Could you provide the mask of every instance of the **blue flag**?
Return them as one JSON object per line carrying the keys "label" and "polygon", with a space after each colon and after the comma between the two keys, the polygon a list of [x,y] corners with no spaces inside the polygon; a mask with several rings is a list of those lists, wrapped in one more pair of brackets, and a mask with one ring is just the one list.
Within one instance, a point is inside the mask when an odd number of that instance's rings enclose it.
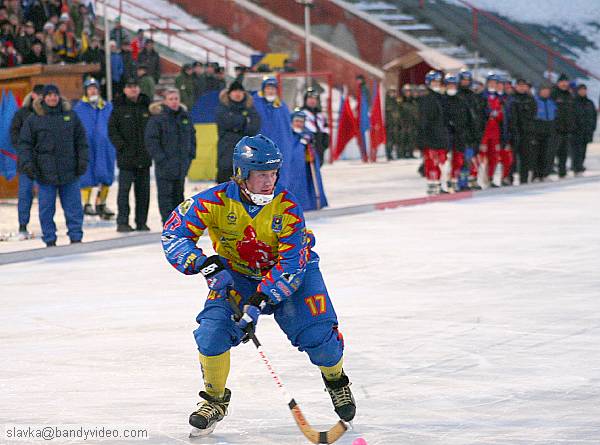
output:
{"label": "blue flag", "polygon": [[16,147],[13,147],[10,135],[10,128],[13,117],[18,109],[16,100],[12,92],[3,90],[2,95],[2,99],[0,105],[0,176],[4,176],[9,180],[13,179],[16,174],[17,168],[17,160]]}

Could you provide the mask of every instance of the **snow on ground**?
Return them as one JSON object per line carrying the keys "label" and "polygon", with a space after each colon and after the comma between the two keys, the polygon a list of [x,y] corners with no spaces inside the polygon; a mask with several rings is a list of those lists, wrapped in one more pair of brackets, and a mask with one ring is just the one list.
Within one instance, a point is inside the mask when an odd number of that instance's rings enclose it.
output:
{"label": "snow on ground", "polygon": [[[325,278],[339,316],[347,347],[345,367],[352,380],[358,406],[355,430],[337,443],[348,445],[361,434],[370,445],[387,444],[436,445],[597,444],[600,436],[600,354],[600,274],[600,184],[596,183],[534,193],[437,204],[312,222]],[[0,313],[0,393],[0,443],[12,444],[2,434],[14,424],[124,425],[149,429],[151,440],[130,443],[173,444],[306,444],[251,345],[240,345],[232,354],[233,369],[228,383],[233,392],[231,412],[210,438],[189,441],[187,418],[196,403],[201,380],[192,331],[207,290],[202,278],[183,276],[167,265],[159,244],[1,267],[3,309]],[[270,317],[262,317],[258,332],[272,361],[309,421],[321,429],[336,421],[318,373],[305,356],[291,348]]]}

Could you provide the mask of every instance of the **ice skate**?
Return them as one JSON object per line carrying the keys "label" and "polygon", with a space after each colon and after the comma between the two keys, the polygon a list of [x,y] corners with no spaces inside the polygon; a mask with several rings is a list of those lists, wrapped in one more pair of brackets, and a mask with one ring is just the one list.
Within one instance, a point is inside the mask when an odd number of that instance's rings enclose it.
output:
{"label": "ice skate", "polygon": [[355,415],[356,407],[355,401],[350,388],[350,383],[348,378],[343,371],[340,380],[330,381],[326,380],[324,376],[322,375],[327,391],[331,398],[335,411],[342,420],[346,422],[352,421]]}
{"label": "ice skate", "polygon": [[113,218],[115,214],[115,213],[106,206],[106,204],[99,204],[97,205],[96,206],[96,213],[101,219],[105,220],[109,220]]}
{"label": "ice skate", "polygon": [[198,437],[207,435],[213,432],[218,422],[222,420],[227,413],[227,411],[231,396],[231,391],[226,388],[225,393],[222,399],[218,399],[211,396],[202,390],[199,394],[205,401],[199,403],[198,409],[191,414],[189,418],[189,423],[193,427],[189,437]]}
{"label": "ice skate", "polygon": [[95,216],[99,214],[96,212],[91,204],[85,204],[84,207],[84,215],[91,216]]}

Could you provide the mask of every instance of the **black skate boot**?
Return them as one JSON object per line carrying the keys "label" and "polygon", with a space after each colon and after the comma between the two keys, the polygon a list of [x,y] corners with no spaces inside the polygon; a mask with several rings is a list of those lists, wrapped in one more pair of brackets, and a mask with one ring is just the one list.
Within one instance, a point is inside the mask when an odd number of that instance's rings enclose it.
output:
{"label": "black skate boot", "polygon": [[339,380],[331,381],[326,380],[325,376],[322,375],[327,391],[331,397],[335,412],[336,412],[341,419],[347,422],[352,421],[355,415],[356,407],[355,400],[349,387],[350,383],[348,378],[342,370],[342,375]]}
{"label": "black skate boot", "polygon": [[98,213],[96,212],[91,204],[85,204],[84,207],[84,215],[92,216],[96,216]]}
{"label": "black skate boot", "polygon": [[109,220],[113,218],[115,214],[115,213],[106,206],[106,204],[100,204],[96,205],[96,213],[104,220]]}
{"label": "black skate boot", "polygon": [[210,434],[215,428],[217,423],[223,419],[227,412],[231,396],[231,391],[226,388],[225,393],[222,399],[218,399],[211,396],[202,390],[198,395],[206,401],[198,403],[198,409],[189,416],[189,423],[194,427],[190,435],[190,437],[202,436]]}

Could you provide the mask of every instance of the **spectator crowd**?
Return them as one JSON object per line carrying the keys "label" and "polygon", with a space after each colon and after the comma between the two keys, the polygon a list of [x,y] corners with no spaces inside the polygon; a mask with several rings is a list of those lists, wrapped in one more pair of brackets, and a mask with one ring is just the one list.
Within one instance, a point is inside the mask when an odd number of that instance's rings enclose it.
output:
{"label": "spectator crowd", "polygon": [[426,75],[424,85],[403,85],[400,95],[394,87],[388,90],[385,101],[387,138],[386,149],[387,159],[412,157],[417,148],[424,159],[419,171],[427,180],[428,194],[450,193],[463,190],[479,189],[483,186],[499,187],[544,180],[556,173],[560,179],[567,176],[567,164],[576,177],[585,171],[586,146],[592,141],[597,119],[596,108],[587,95],[587,85],[571,82],[563,73],[554,84],[543,82],[534,90],[531,83],[524,79],[518,79],[514,82],[498,74],[489,73],[484,84],[474,82],[471,71],[463,70],[456,74],[431,71]]}

